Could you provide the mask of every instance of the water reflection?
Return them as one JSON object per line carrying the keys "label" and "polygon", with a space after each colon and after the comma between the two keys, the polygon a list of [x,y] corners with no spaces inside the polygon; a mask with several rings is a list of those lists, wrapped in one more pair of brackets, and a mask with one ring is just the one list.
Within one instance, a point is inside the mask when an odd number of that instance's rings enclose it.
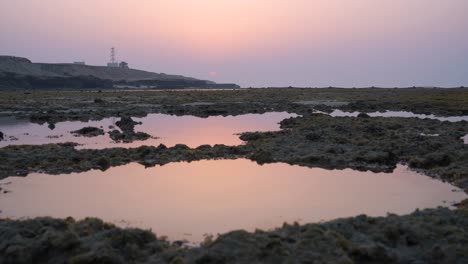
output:
{"label": "water reflection", "polygon": [[403,214],[411,212],[417,208],[434,207],[460,201],[467,196],[462,192],[455,192],[452,186],[408,170],[405,166],[399,166],[392,174],[361,172],[349,169],[338,171],[278,164],[258,165],[248,160],[232,160],[200,161],[189,163],[172,163],[165,166],[146,169],[137,163],[112,168],[105,172],[91,171],[86,173],[54,176],[39,174],[32,174],[25,178],[7,178],[0,183],[12,182],[5,188],[13,192],[1,195],[0,206],[2,217],[26,217],[45,216],[82,218],[88,216],[96,216],[118,224],[150,228],[158,234],[168,235],[170,239],[186,239],[193,242],[201,242],[205,233],[215,234],[238,229],[253,230],[257,228],[267,229],[280,226],[284,222],[297,221],[303,223],[356,215],[363,213],[375,216],[384,215],[388,212]]}
{"label": "water reflection", "polygon": [[145,141],[136,141],[132,143],[114,143],[107,134],[91,138],[74,136],[69,132],[88,126],[100,127],[107,132],[113,129],[108,128],[115,125],[119,118],[108,118],[98,121],[81,122],[77,121],[57,123],[53,131],[46,125],[35,124],[25,120],[18,120],[12,117],[0,117],[0,129],[6,136],[6,141],[0,141],[0,147],[22,144],[40,144],[70,142],[75,142],[84,145],[77,148],[91,148],[98,149],[116,147],[136,147],[144,145],[158,145],[162,143],[168,146],[183,143],[193,148],[205,144],[215,145],[213,144],[238,145],[243,143],[236,134],[249,131],[268,131],[279,130],[279,121],[297,115],[284,112],[272,112],[263,114],[250,114],[224,117],[218,116],[203,118],[191,116],[175,116],[160,114],[151,114],[143,118],[135,118],[133,120],[144,123],[135,127],[136,131],[145,132],[157,138],[150,139]]}
{"label": "water reflection", "polygon": [[[442,121],[455,122],[468,121],[468,116],[460,116],[442,117],[433,115],[417,114],[411,112],[403,111],[387,111],[383,112],[378,112],[366,113],[372,117],[394,117],[413,118],[428,119],[432,119]],[[360,112],[346,112],[337,109],[328,115],[335,117],[357,117]],[[464,142],[464,144],[468,144],[468,134],[461,138]],[[319,113],[328,114],[328,113],[317,111]]]}
{"label": "water reflection", "polygon": [[[372,117],[395,117],[412,118],[429,119],[433,119],[441,121],[458,122],[464,121],[468,121],[468,116],[460,116],[442,117],[433,115],[417,114],[411,112],[403,111],[386,111],[384,112],[378,112],[366,113]],[[328,114],[335,117],[357,117],[360,112],[345,112],[341,110],[336,109],[332,113]]]}

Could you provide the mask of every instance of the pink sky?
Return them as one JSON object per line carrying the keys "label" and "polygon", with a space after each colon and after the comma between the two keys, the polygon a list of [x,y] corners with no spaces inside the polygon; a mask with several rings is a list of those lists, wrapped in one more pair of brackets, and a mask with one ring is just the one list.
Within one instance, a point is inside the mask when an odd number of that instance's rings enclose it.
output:
{"label": "pink sky", "polygon": [[83,60],[90,64],[104,65],[107,61],[110,46],[116,46],[118,59],[128,61],[131,67],[159,72],[174,73],[222,82],[235,82],[245,86],[368,86],[411,86],[415,85],[468,86],[468,1],[464,0],[242,0],[145,0],[133,1],[111,0],[0,0],[0,54],[23,56],[40,62],[67,62]]}

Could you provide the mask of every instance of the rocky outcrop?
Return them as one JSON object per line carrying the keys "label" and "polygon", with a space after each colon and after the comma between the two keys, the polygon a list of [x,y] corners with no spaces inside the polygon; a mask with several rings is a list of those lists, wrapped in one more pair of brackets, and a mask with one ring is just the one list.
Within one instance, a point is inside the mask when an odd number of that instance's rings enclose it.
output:
{"label": "rocky outcrop", "polygon": [[[262,132],[242,133],[240,138],[247,141],[245,145],[230,147],[219,145],[212,147],[205,146],[194,149],[179,145],[172,148],[154,147],[143,147],[134,149],[114,148],[98,150],[75,150],[73,144],[54,144],[34,146],[11,146],[0,148],[0,155],[5,162],[0,163],[0,177],[26,174],[30,171],[43,171],[54,174],[74,172],[106,167],[95,163],[96,157],[108,157],[111,166],[123,165],[133,161],[143,163],[148,166],[175,161],[239,157],[252,159],[261,164],[277,162],[330,169],[344,169],[348,168],[381,172],[391,172],[399,162],[407,162],[410,167],[423,170],[426,174],[439,177],[452,183],[468,192],[468,150],[460,138],[468,133],[468,122],[443,122],[436,120],[409,118],[368,118],[334,117],[322,114],[312,114],[312,115],[287,119],[281,122],[282,130],[273,132]],[[122,130],[110,131],[111,137],[120,142],[127,142],[149,138],[148,134],[140,134],[134,131],[136,123],[131,117],[124,117],[115,124]],[[440,135],[435,137],[421,136],[422,133]]]}
{"label": "rocky outcrop", "polygon": [[100,135],[104,135],[105,134],[103,129],[95,127],[85,127],[78,130],[70,132],[75,135],[78,136],[91,137],[95,137]]}
{"label": "rocky outcrop", "polygon": [[240,230],[222,234],[215,239],[209,237],[198,247],[186,247],[183,241],[170,242],[160,236],[149,231],[131,228],[123,229],[93,217],[78,221],[71,218],[64,219],[40,218],[25,220],[0,220],[0,263],[10,264],[37,263],[106,263],[110,264],[133,263],[468,263],[466,244],[468,237],[468,220],[466,208],[462,207],[454,211],[444,208],[422,210],[404,216],[390,215],[386,217],[369,217],[365,215],[322,223],[301,225],[297,224],[285,224],[281,227],[270,231],[258,230],[252,233]]}
{"label": "rocky outcrop", "polygon": [[112,139],[117,142],[131,143],[132,142],[136,140],[144,140],[148,139],[152,136],[148,134],[143,132],[135,132],[134,127],[135,129],[135,125],[141,124],[141,122],[136,122],[130,117],[123,116],[120,120],[116,122],[116,126],[120,128],[121,130],[122,131],[114,130],[110,131],[109,134],[111,138]]}
{"label": "rocky outcrop", "polygon": [[163,165],[172,162],[223,158],[228,159],[244,157],[249,151],[243,147],[234,147],[222,145],[208,146],[202,146],[199,148],[193,149],[181,144],[169,148],[164,145],[154,146],[144,146],[137,148],[114,148],[98,150],[94,149],[83,149],[79,150],[75,149],[77,143],[65,143],[63,144],[31,145],[24,145],[8,146],[0,149],[0,156],[3,162],[0,163],[0,180],[9,176],[26,176],[28,173],[41,171],[50,174],[58,174],[88,171],[94,169],[99,169],[104,170],[112,166],[117,166],[127,164],[130,162],[138,162],[148,167],[150,166]]}
{"label": "rocky outcrop", "polygon": [[125,133],[134,133],[134,129],[135,125],[137,125],[141,124],[141,122],[137,122],[132,119],[131,117],[125,116],[115,123],[117,127],[118,127]]}

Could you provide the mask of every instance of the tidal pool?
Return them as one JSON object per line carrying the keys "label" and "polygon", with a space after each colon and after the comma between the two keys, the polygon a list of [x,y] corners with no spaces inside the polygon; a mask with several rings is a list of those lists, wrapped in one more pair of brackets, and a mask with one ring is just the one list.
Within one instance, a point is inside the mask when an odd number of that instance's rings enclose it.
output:
{"label": "tidal pool", "polygon": [[[444,117],[436,116],[432,114],[430,115],[420,114],[416,114],[412,112],[402,111],[387,111],[383,112],[372,112],[367,114],[372,117],[395,117],[412,118],[429,119],[433,119],[441,121],[458,122],[464,121],[468,121],[468,116],[456,116]],[[341,110],[336,109],[332,113],[328,114],[335,117],[357,117],[360,112],[345,112]]]}
{"label": "tidal pool", "polygon": [[[271,112],[263,114],[250,114],[235,116],[216,116],[205,118],[190,116],[174,116],[162,114],[150,114],[142,118],[132,118],[138,122],[143,122],[135,127],[135,131],[147,133],[154,137],[144,141],[135,141],[131,143],[116,143],[112,141],[107,132],[117,128],[114,123],[121,118],[108,118],[98,121],[90,121],[86,122],[74,121],[57,123],[53,129],[49,128],[47,124],[41,125],[24,120],[18,120],[13,117],[0,117],[0,131],[5,134],[5,140],[0,142],[0,147],[11,145],[75,142],[81,144],[78,148],[99,149],[117,147],[138,147],[144,145],[156,145],[163,144],[170,146],[180,143],[195,147],[205,144],[216,145],[214,144],[237,145],[242,143],[237,134],[242,132],[267,131],[280,130],[279,122],[284,119],[298,115],[282,112]],[[77,137],[69,133],[87,126],[99,127],[106,131],[105,135],[94,137]]]}
{"label": "tidal pool", "polygon": [[439,206],[448,206],[467,197],[465,193],[448,184],[414,172],[401,165],[392,173],[375,173],[350,170],[329,170],[288,165],[281,163],[269,164],[261,166],[249,160],[238,159],[234,160],[208,160],[192,162],[171,163],[165,166],[146,169],[137,163],[112,168],[104,172],[96,170],[88,172],[54,176],[34,173],[25,178],[11,177],[0,181],[0,187],[10,192],[0,194],[0,217],[22,218],[27,217],[48,216],[64,218],[70,216],[80,219],[89,216],[98,217],[121,226],[151,228],[157,235],[167,235],[170,240],[185,239],[193,243],[201,242],[206,234],[217,234],[239,229],[253,230],[257,228],[268,229],[281,226],[285,222],[306,223],[364,214],[375,216],[385,216],[388,212],[400,214],[410,213],[416,209],[431,208]]}
{"label": "tidal pool", "polygon": [[[372,117],[395,117],[412,118],[429,119],[433,119],[441,121],[456,122],[468,121],[468,116],[458,116],[444,117],[436,116],[432,114],[430,115],[420,114],[416,114],[412,112],[402,111],[386,111],[384,112],[378,112],[366,113]],[[360,112],[346,112],[337,109],[330,113],[326,113],[321,111],[316,111],[319,113],[327,114],[334,117],[357,117]],[[468,144],[468,134],[461,138],[463,140],[464,144]]]}

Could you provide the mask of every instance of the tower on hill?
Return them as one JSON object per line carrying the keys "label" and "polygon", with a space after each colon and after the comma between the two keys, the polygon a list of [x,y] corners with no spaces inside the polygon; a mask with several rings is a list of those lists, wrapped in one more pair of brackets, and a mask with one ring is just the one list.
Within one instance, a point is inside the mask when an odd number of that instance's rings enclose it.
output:
{"label": "tower on hill", "polygon": [[117,60],[116,61],[115,49],[113,46],[111,49],[110,58],[110,62],[107,63],[107,66],[110,67],[118,67],[120,66]]}

